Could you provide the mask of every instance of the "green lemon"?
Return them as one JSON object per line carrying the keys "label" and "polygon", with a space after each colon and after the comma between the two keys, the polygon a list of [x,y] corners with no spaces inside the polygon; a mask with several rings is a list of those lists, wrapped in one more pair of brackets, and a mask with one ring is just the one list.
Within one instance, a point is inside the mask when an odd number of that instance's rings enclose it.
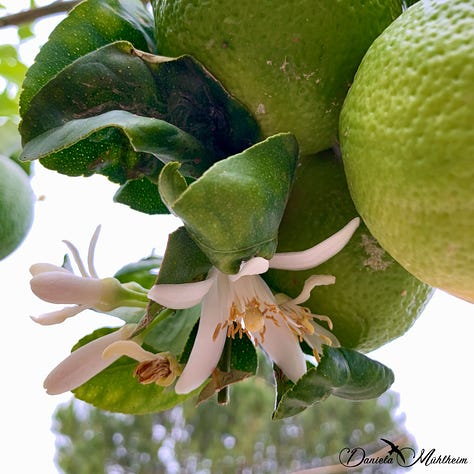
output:
{"label": "green lemon", "polygon": [[34,211],[34,196],[28,176],[23,169],[9,158],[0,155],[0,259],[4,258],[10,254],[19,246],[26,236],[32,224]]}
{"label": "green lemon", "polygon": [[223,83],[224,87],[245,105],[256,116],[265,137],[280,132],[292,132],[297,136],[302,154],[314,153],[331,147],[337,139],[338,116],[346,93],[364,53],[373,41],[401,12],[401,0],[302,0],[296,1],[252,0],[154,0],[157,45],[159,53],[168,56],[189,54],[197,58]]}
{"label": "green lemon", "polygon": [[474,303],[474,2],[462,0],[423,0],[410,7],[373,43],[361,64],[342,111],[340,123],[340,137],[344,164],[352,197],[358,210],[372,233],[386,250],[406,269],[425,282]]}
{"label": "green lemon", "polygon": [[[306,279],[313,274],[328,274],[337,277],[334,285],[317,287],[312,291],[310,299],[303,304],[316,314],[329,316],[334,324],[334,332],[343,346],[366,352],[377,348],[406,332],[423,310],[433,291],[429,286],[421,282],[401,267],[382,249],[362,222],[358,229],[348,244],[336,256],[314,269],[299,272],[270,270],[266,278],[272,289],[294,297],[298,295]],[[280,227],[278,251],[297,251],[306,249],[329,237],[358,215],[349,194],[341,161],[331,152],[324,152],[315,156],[303,158],[297,170],[291,195]]]}

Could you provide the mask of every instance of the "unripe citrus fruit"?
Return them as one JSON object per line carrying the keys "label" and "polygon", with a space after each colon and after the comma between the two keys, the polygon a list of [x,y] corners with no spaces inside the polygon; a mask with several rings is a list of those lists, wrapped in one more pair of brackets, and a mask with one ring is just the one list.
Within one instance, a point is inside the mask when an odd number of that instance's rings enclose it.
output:
{"label": "unripe citrus fruit", "polygon": [[408,9],[373,43],[361,64],[342,111],[340,125],[340,138],[345,168],[351,193],[357,208],[370,230],[384,248],[406,269],[425,282],[474,303],[474,2],[462,0],[423,0]]}
{"label": "unripe citrus fruit", "polygon": [[30,184],[29,178],[23,169],[9,158],[0,155],[0,260],[13,252],[21,243],[30,229],[33,220],[34,202],[34,196]]}
{"label": "unripe citrus fruit", "polygon": [[[297,272],[270,270],[266,278],[273,289],[293,297],[299,294],[305,280],[313,274],[328,274],[337,277],[334,285],[317,287],[312,291],[310,299],[303,304],[315,314],[330,316],[334,325],[334,332],[343,346],[364,351],[370,351],[405,333],[422,311],[433,290],[418,280],[399,265],[381,248],[362,222],[358,229],[346,247],[331,259],[314,269]],[[291,195],[280,227],[278,251],[296,251],[306,249],[332,235],[357,215],[347,187],[342,163],[330,151],[304,158],[297,170]]]}
{"label": "unripe citrus fruit", "polygon": [[343,100],[363,55],[372,42],[401,12],[401,0],[301,0],[297,1],[249,0],[155,0],[157,46],[160,54],[171,56],[190,54],[203,63],[223,84],[225,88],[245,105],[257,117],[265,137],[282,131],[296,134],[303,154],[313,153],[331,147],[336,140],[338,117]]}

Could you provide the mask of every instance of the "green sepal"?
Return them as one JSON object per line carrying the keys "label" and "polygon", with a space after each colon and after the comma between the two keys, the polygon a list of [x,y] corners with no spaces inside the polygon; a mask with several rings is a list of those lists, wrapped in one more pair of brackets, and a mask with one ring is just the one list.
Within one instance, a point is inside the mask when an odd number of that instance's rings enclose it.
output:
{"label": "green sepal", "polygon": [[192,175],[198,175],[203,171],[208,153],[196,139],[174,126],[162,120],[135,115],[126,111],[116,110],[89,118],[73,120],[59,127],[46,132],[36,137],[25,145],[20,160],[27,161],[41,159],[44,166],[70,176],[88,176],[97,173],[107,176],[111,181],[124,184],[127,180],[156,175],[164,162],[180,160],[186,173]]}
{"label": "green sepal", "polygon": [[171,211],[182,219],[188,232],[212,263],[221,271],[229,274],[237,272],[242,261],[257,256],[270,259],[276,250],[278,229],[289,194],[298,157],[298,147],[295,137],[291,134],[277,134],[247,149],[243,152],[216,163],[199,178],[188,186],[179,170],[180,165],[175,163],[166,164],[159,176],[159,190],[163,201]]}
{"label": "green sepal", "polygon": [[294,385],[282,379],[276,384],[280,391],[277,395],[277,401],[276,408],[273,414],[273,419],[280,419],[292,416],[315,404],[324,400],[331,395],[350,400],[356,401],[376,398],[386,391],[392,384],[394,380],[393,372],[386,366],[352,349],[340,348],[335,348],[323,345],[323,352],[321,360],[317,367],[311,367]]}
{"label": "green sepal", "polygon": [[[123,356],[107,368],[73,391],[74,395],[79,399],[91,404],[98,408],[109,411],[136,415],[163,411],[179,404],[196,394],[197,390],[185,395],[177,395],[171,387],[163,388],[153,383],[146,385],[141,384],[133,377],[133,371],[137,364],[135,360]],[[105,335],[116,330],[116,328],[102,328],[83,338],[74,346],[74,350],[97,338]],[[145,349],[153,351],[152,347],[144,345]]]}
{"label": "green sepal", "polygon": [[154,52],[155,48],[153,19],[140,0],[87,0],[76,6],[51,34],[48,41],[43,45],[34,63],[29,69],[24,82],[20,102],[22,116],[29,107],[31,99],[52,79],[67,66],[82,56],[110,43],[122,40],[131,42],[135,47],[144,51]]}

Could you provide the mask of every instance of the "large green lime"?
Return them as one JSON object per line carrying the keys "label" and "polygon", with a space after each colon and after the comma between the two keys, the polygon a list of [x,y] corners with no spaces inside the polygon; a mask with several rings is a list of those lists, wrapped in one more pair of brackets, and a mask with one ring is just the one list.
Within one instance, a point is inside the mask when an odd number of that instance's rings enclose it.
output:
{"label": "large green lime", "polygon": [[22,168],[10,159],[4,156],[0,155],[0,259],[4,258],[13,252],[22,243],[30,228],[33,220],[34,206],[34,197],[28,176]]}
{"label": "large green lime", "polygon": [[[399,265],[382,249],[362,222],[351,240],[341,252],[315,269],[297,272],[276,270],[269,270],[267,280],[273,289],[294,297],[299,293],[305,280],[312,274],[327,274],[336,276],[336,283],[330,286],[316,287],[312,292],[311,297],[303,306],[309,307],[313,313],[330,316],[334,325],[334,333],[345,347],[356,348],[362,351],[370,351],[405,333],[421,313],[432,293],[432,288],[418,280]],[[280,227],[278,251],[296,251],[308,248],[330,236],[358,215],[349,194],[341,161],[330,151],[318,155],[304,158],[297,169],[295,181],[288,205]]]}
{"label": "large green lime", "polygon": [[258,120],[265,136],[281,132],[293,132],[297,137],[303,154],[314,153],[332,146],[337,138],[337,124],[341,106],[359,63],[370,44],[401,12],[401,0],[301,0],[295,1],[250,0],[154,0],[158,52],[170,56],[191,54],[203,63],[237,99],[243,102]]}
{"label": "large green lime", "polygon": [[371,46],[360,67],[341,114],[340,135],[343,157],[350,190],[356,206],[368,227],[381,244],[400,264],[423,281],[474,303],[474,2],[462,0],[425,0],[417,3],[396,20]]}

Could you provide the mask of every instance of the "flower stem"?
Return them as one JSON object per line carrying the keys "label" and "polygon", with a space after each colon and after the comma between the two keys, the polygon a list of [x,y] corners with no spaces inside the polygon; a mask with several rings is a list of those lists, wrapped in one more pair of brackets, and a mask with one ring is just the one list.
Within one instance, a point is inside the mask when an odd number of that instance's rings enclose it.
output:
{"label": "flower stem", "polygon": [[[230,372],[231,368],[231,358],[232,340],[231,338],[227,338],[218,366],[219,369],[224,372]],[[221,405],[227,405],[230,401],[230,387],[227,385],[220,390],[217,394],[217,403]]]}

